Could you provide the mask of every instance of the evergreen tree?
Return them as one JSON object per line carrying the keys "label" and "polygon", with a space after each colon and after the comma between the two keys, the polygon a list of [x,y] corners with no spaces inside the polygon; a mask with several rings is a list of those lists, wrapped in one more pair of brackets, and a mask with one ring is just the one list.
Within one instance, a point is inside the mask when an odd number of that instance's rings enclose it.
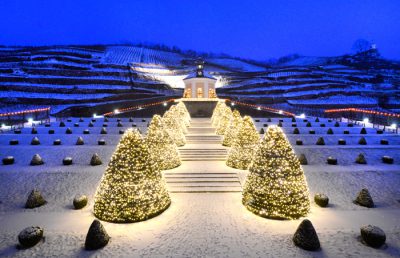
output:
{"label": "evergreen tree", "polygon": [[154,115],[147,132],[146,143],[148,144],[151,157],[159,165],[161,170],[165,170],[170,169],[177,167],[181,165],[181,161],[179,155],[177,147],[165,128],[164,127],[161,117],[158,115]]}
{"label": "evergreen tree", "polygon": [[169,109],[163,116],[163,121],[165,128],[169,134],[170,136],[178,147],[183,146],[185,145],[186,141],[185,136],[182,130],[182,126],[180,122],[179,123],[179,119],[176,115],[176,113],[172,112]]}
{"label": "evergreen tree", "polygon": [[239,131],[242,124],[242,118],[238,110],[234,110],[233,113],[230,125],[229,126],[225,132],[223,140],[223,145],[226,146],[231,147],[234,139],[235,139]]}
{"label": "evergreen tree", "polygon": [[226,161],[227,166],[235,168],[244,170],[248,169],[260,139],[260,137],[251,117],[245,116],[241,127],[236,137],[233,142],[232,147],[228,154],[227,163]]}
{"label": "evergreen tree", "polygon": [[99,219],[111,222],[122,223],[142,221],[156,216],[169,207],[171,201],[167,190],[165,181],[157,164],[151,159],[148,146],[141,136],[137,129],[129,129],[122,137],[114,153],[102,178],[94,198],[94,215]]}
{"label": "evergreen tree", "polygon": [[179,111],[176,105],[174,105],[170,107],[170,108],[167,112],[173,113],[172,114],[175,118],[177,122],[181,128],[181,131],[184,133],[182,134],[187,134],[188,132],[187,126],[185,124],[184,119],[182,115]]}
{"label": "evergreen tree", "polygon": [[188,127],[190,124],[191,118],[189,113],[184,103],[183,102],[179,102],[177,105],[177,108],[184,122],[184,124]]}
{"label": "evergreen tree", "polygon": [[221,114],[221,119],[220,117],[219,122],[216,130],[216,134],[219,135],[224,135],[230,124],[232,117],[232,112],[230,108],[226,106],[225,106]]}
{"label": "evergreen tree", "polygon": [[215,109],[214,108],[213,114],[211,120],[213,128],[214,127],[218,126],[219,120],[221,116],[221,114],[225,106],[226,106],[224,102],[218,102]]}
{"label": "evergreen tree", "polygon": [[308,188],[304,174],[299,161],[294,152],[291,146],[281,129],[277,127],[269,127],[265,136],[256,153],[244,186],[242,203],[251,211],[259,216],[276,219],[295,219],[307,215],[310,208],[310,204]]}

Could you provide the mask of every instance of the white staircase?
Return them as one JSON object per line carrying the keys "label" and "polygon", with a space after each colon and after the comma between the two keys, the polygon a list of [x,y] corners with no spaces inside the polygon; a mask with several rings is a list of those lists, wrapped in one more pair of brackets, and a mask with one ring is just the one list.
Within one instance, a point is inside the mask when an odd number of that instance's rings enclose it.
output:
{"label": "white staircase", "polygon": [[183,147],[179,149],[182,162],[181,166],[175,169],[163,172],[170,192],[181,193],[197,193],[220,192],[242,192],[241,184],[236,170],[228,167],[225,165],[228,149],[221,145],[222,137],[215,134],[215,128],[212,128],[210,119],[198,118],[193,118],[186,137],[187,144]]}

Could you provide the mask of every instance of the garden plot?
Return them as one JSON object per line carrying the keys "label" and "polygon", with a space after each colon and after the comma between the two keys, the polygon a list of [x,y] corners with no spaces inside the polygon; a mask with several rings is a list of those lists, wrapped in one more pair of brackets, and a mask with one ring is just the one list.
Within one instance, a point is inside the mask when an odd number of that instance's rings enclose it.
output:
{"label": "garden plot", "polygon": [[[79,122],[79,118],[73,118],[69,121],[65,118],[65,127],[59,127],[59,121],[51,123],[50,127],[38,126],[36,134],[31,134],[31,128],[23,128],[20,135],[10,132],[0,133],[0,156],[13,155],[17,163],[8,166],[0,165],[0,233],[4,236],[0,242],[0,255],[27,256],[31,255],[42,256],[163,256],[186,257],[204,256],[217,257],[259,256],[282,257],[288,256],[305,257],[387,257],[400,255],[399,219],[400,215],[400,175],[399,136],[391,133],[377,134],[375,129],[367,128],[367,134],[360,135],[361,126],[347,127],[347,123],[340,123],[340,127],[335,127],[335,122],[324,119],[319,123],[310,118],[312,126],[306,127],[307,123],[298,117],[296,122],[301,134],[294,135],[291,119],[283,118],[283,129],[296,152],[305,154],[310,165],[303,165],[311,197],[320,192],[327,194],[331,200],[328,208],[321,208],[312,202],[310,215],[306,216],[313,222],[321,241],[322,251],[313,253],[302,250],[293,245],[291,238],[301,220],[283,221],[271,220],[259,217],[248,211],[241,203],[241,193],[171,193],[172,205],[164,213],[153,219],[139,223],[123,224],[102,223],[112,238],[108,246],[95,252],[84,251],[82,247],[89,226],[93,219],[93,196],[120,137],[119,130],[136,127],[145,133],[150,118],[134,118],[133,123],[127,118],[121,118],[122,127],[118,127],[117,118],[111,118],[107,123],[100,117],[89,128],[90,118],[84,118],[84,122]],[[386,247],[377,250],[364,246],[358,239],[359,227],[365,224],[374,224],[385,230],[387,236]],[[25,226],[37,225],[44,226],[46,241],[26,250],[16,250],[17,233]],[[41,190],[48,203],[41,207],[29,210],[23,208],[28,194],[34,188]],[[377,207],[372,209],[356,206],[352,201],[362,187],[368,187]],[[224,167],[223,161],[218,161],[218,166],[208,165],[209,172],[236,172],[243,183],[248,172]],[[72,209],[72,199],[77,194],[86,194],[90,200],[88,206],[78,212]],[[185,172],[205,168],[199,162],[183,161],[183,165],[176,169]],[[46,164],[38,166],[29,166],[30,159],[37,153],[41,155]],[[280,119],[274,118],[269,123],[267,118],[255,118],[259,130],[265,124],[278,124]],[[92,153],[98,153],[104,164],[97,166],[89,166]],[[364,153],[368,163],[364,165],[355,164],[354,160],[360,152]],[[383,164],[380,160],[380,155],[391,155],[394,159],[394,164]],[[326,156],[336,156],[339,165],[326,165]],[[62,165],[62,158],[72,156],[74,164],[67,166]],[[324,137],[326,145],[320,146],[314,144],[319,137]],[[33,137],[39,137],[41,145],[30,145]],[[366,137],[367,145],[357,144],[359,137]],[[85,145],[75,145],[78,136],[85,140]],[[343,146],[336,143],[339,138],[344,138],[348,144]],[[390,143],[386,146],[380,145],[380,138],[388,139]],[[53,146],[54,139],[61,139],[63,145]],[[20,140],[18,145],[8,145],[11,139]],[[98,139],[104,139],[107,145],[99,146]],[[333,136],[325,133],[330,127],[334,130]],[[99,134],[105,123],[107,134]],[[302,147],[295,144],[297,139],[304,141]],[[341,130],[351,130],[349,135],[341,134]],[[316,135],[310,135],[307,130],[316,130]],[[72,134],[65,134],[66,128],[71,128]],[[90,134],[83,134],[84,129],[90,129]],[[48,130],[54,130],[54,134],[48,134]],[[319,127],[322,122],[326,127]]]}

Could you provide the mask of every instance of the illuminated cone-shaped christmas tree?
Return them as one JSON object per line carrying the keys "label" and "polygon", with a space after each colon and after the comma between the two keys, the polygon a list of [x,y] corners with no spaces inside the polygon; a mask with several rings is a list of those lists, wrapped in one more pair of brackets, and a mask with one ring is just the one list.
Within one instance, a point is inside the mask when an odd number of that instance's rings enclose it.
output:
{"label": "illuminated cone-shaped christmas tree", "polygon": [[244,170],[248,169],[258,145],[260,138],[257,130],[253,122],[251,117],[245,116],[241,127],[236,137],[233,142],[232,147],[229,152],[226,164],[231,167]]}
{"label": "illuminated cone-shaped christmas tree", "polygon": [[219,135],[224,135],[230,124],[232,117],[232,112],[230,108],[226,106],[225,107],[223,111],[222,111],[223,113],[220,119],[216,130],[216,134]]}
{"label": "illuminated cone-shaped christmas tree", "polygon": [[213,114],[211,120],[213,128],[214,127],[218,126],[219,121],[222,115],[222,113],[225,107],[226,107],[225,103],[221,102],[218,102],[215,109],[214,108]]}
{"label": "illuminated cone-shaped christmas tree", "polygon": [[153,160],[159,165],[161,170],[165,170],[174,168],[179,166],[181,163],[177,147],[172,139],[169,134],[164,127],[161,117],[159,115],[155,115],[152,120],[148,129],[146,140],[149,147],[150,154]]}
{"label": "illuminated cone-shaped christmas tree", "polygon": [[304,174],[299,161],[296,156],[292,148],[281,129],[277,127],[268,127],[265,137],[259,146],[252,163],[249,169],[250,171],[244,186],[242,203],[251,211],[259,216],[277,219],[295,219],[304,216],[309,212],[310,204],[308,188]]}
{"label": "illuminated cone-shaped christmas tree", "polygon": [[225,132],[223,140],[223,145],[226,146],[231,147],[233,143],[233,142],[237,135],[241,127],[242,123],[242,118],[238,110],[234,110],[233,113],[231,121],[229,126]]}
{"label": "illuminated cone-shaped christmas tree", "polygon": [[141,136],[137,129],[134,130],[130,129],[125,132],[120,141],[112,157],[97,189],[94,200],[94,215],[99,219],[111,222],[122,223],[142,221],[158,215],[169,207],[171,201],[167,190],[166,185],[159,168],[155,162],[151,159],[148,146]]}
{"label": "illuminated cone-shaped christmas tree", "polygon": [[170,111],[167,111],[163,116],[163,121],[165,128],[177,146],[184,146],[186,142],[185,136],[182,130],[182,126],[180,122],[179,123],[179,118],[177,118],[175,113]]}
{"label": "illuminated cone-shaped christmas tree", "polygon": [[185,134],[189,133],[186,125],[185,126],[184,119],[178,109],[176,105],[173,105],[168,112],[170,112],[176,120],[180,127],[181,127],[181,131]]}
{"label": "illuminated cone-shaped christmas tree", "polygon": [[189,113],[184,103],[183,102],[179,102],[177,105],[177,108],[180,114],[181,118],[182,118],[185,125],[186,126],[188,127],[190,124],[191,118]]}

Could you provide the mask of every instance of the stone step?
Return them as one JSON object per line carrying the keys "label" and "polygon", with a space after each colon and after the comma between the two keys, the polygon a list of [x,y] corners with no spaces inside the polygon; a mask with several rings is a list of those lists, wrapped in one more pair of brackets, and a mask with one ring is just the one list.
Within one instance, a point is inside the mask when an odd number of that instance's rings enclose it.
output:
{"label": "stone step", "polygon": [[192,182],[188,181],[190,182],[177,182],[171,183],[173,182],[167,182],[167,185],[173,187],[178,187],[176,186],[183,187],[198,187],[196,188],[205,187],[237,187],[241,188],[240,182],[239,181],[233,182]]}
{"label": "stone step", "polygon": [[169,188],[169,192],[174,193],[227,193],[242,192],[242,188],[240,187],[209,187],[205,186],[207,187],[167,187]]}
{"label": "stone step", "polygon": [[217,183],[239,183],[240,185],[240,182],[238,178],[166,178],[166,182],[169,184],[177,184],[198,183],[202,184],[204,183],[208,183],[212,184]]}
{"label": "stone step", "polygon": [[210,158],[206,157],[208,158],[200,157],[183,157],[182,156],[181,161],[224,161],[227,159],[223,157],[214,157]]}
{"label": "stone step", "polygon": [[233,175],[215,174],[210,175],[204,174],[184,174],[178,175],[173,174],[169,175],[165,175],[164,177],[167,179],[209,179],[213,178],[220,179],[238,179],[238,177],[237,175]]}
{"label": "stone step", "polygon": [[204,149],[206,150],[200,149],[181,149],[179,150],[181,154],[190,153],[226,153],[224,154],[228,153],[228,151],[224,149],[218,150],[208,149],[210,150]]}
{"label": "stone step", "polygon": [[164,175],[167,176],[171,175],[176,176],[192,176],[190,175],[197,176],[203,175],[206,176],[237,176],[237,173],[231,172],[206,172],[196,171],[193,171],[189,172],[164,172]]}

